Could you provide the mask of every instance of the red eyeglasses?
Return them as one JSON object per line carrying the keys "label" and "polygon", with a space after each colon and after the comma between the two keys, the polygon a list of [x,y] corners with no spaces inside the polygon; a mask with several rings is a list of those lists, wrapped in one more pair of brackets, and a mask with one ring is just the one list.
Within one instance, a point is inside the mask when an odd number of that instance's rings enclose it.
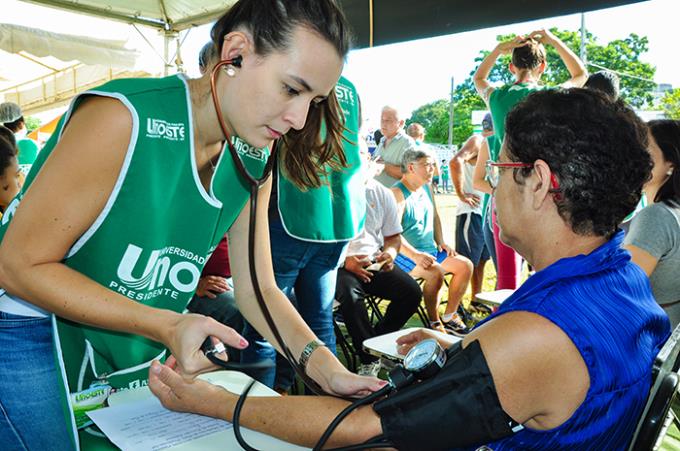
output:
{"label": "red eyeglasses", "polygon": [[[500,176],[500,170],[508,168],[516,169],[523,168],[534,168],[534,164],[530,163],[516,162],[494,162],[488,159],[486,166],[486,177],[493,190],[497,187]],[[561,189],[558,181],[553,172],[551,170],[550,175],[550,179],[551,187],[550,192],[554,194],[554,197],[556,201],[562,200]]]}

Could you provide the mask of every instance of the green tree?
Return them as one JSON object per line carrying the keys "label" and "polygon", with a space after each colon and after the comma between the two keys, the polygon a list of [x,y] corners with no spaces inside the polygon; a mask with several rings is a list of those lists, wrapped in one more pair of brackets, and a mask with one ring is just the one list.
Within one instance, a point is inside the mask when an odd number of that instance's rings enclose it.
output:
{"label": "green tree", "polygon": [[660,102],[661,107],[667,116],[667,117],[671,119],[680,120],[680,89],[675,89],[665,93]]}
{"label": "green tree", "polygon": [[25,118],[25,122],[26,128],[30,131],[32,131],[40,127],[42,124],[41,120],[36,117],[32,116],[29,116]]}
{"label": "green tree", "polygon": [[424,105],[415,110],[406,124],[414,123],[420,123],[426,130],[426,142],[435,143],[448,143],[449,101],[441,99]]}
{"label": "green tree", "polygon": [[[602,67],[631,76],[621,76],[621,97],[634,107],[639,108],[650,105],[653,100],[652,91],[656,85],[652,80],[657,69],[648,63],[640,61],[640,56],[648,51],[648,39],[631,33],[627,38],[612,41],[605,45],[600,45],[592,34],[586,33],[586,49],[588,57],[588,68],[590,72],[596,72]],[[461,145],[472,133],[471,112],[475,110],[485,110],[486,106],[476,92],[472,80],[473,70],[467,79],[454,90],[454,144]],[[428,142],[448,143],[448,118],[449,104],[448,100],[438,100],[417,109],[409,122],[421,122],[428,130]],[[556,86],[570,78],[568,71],[554,48],[547,46],[547,67],[542,79],[547,86]],[[508,68],[511,56],[502,56],[489,74],[489,80],[494,83],[503,84],[511,83],[514,79]],[[580,50],[581,38],[579,32],[552,29],[551,31],[578,54]],[[498,35],[497,42],[513,39],[516,35]],[[475,61],[479,64],[490,51],[482,50]],[[425,124],[425,118],[435,129],[431,129]],[[438,108],[425,108],[436,104]]]}

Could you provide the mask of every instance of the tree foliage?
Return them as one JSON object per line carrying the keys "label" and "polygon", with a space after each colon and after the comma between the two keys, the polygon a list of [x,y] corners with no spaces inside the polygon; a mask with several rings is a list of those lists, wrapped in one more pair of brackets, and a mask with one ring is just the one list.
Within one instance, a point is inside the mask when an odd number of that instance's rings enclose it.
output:
{"label": "tree foliage", "polygon": [[667,117],[671,119],[680,120],[680,88],[666,92],[660,101],[660,105]]}
{"label": "tree foliage", "polygon": [[[591,33],[586,33],[587,68],[591,73],[599,71],[603,67],[621,74],[621,97],[635,108],[650,106],[653,100],[652,91],[656,85],[652,80],[655,74],[656,68],[650,64],[640,60],[640,56],[648,51],[648,38],[632,34],[623,39],[614,40],[602,46]],[[455,88],[454,97],[454,144],[461,145],[472,133],[471,114],[472,110],[485,110],[486,106],[475,90],[472,80],[473,70],[467,79]],[[423,106],[415,110],[409,122],[419,122],[428,129],[427,141],[437,143],[448,143],[448,115],[450,105],[448,100],[439,100]],[[571,77],[554,47],[547,46],[547,68],[541,80],[548,86],[557,86]],[[499,85],[514,82],[513,77],[507,67],[510,61],[510,56],[501,56],[489,74],[489,81]],[[578,55],[580,51],[581,39],[580,32],[552,29],[551,31]],[[478,65],[489,52],[483,49],[475,60]],[[516,35],[498,35],[497,42],[513,39]]]}

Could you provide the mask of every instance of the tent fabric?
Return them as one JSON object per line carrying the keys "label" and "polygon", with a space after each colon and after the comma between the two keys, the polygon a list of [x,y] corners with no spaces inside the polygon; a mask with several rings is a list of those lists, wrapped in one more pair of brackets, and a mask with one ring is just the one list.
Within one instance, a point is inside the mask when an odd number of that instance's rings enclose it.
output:
{"label": "tent fabric", "polygon": [[104,17],[130,23],[135,23],[158,28],[168,32],[179,31],[209,22],[214,20],[227,10],[237,0],[22,0],[27,2],[74,11],[80,13]]}
{"label": "tent fabric", "polygon": [[426,38],[556,16],[590,11],[639,2],[644,0],[581,0],[559,1],[533,0],[486,0],[480,3],[467,0],[421,0],[417,2],[410,0],[338,0],[342,6],[355,34],[355,48],[361,48]]}
{"label": "tent fabric", "polygon": [[140,54],[133,50],[124,48],[125,41],[118,41],[98,39],[73,35],[60,34],[12,24],[0,24],[0,49],[10,53],[18,53],[23,51],[37,57],[51,56],[63,61],[71,61],[76,60],[89,65],[103,65],[120,68],[133,69]]}
{"label": "tent fabric", "polygon": [[[338,0],[343,8],[356,36],[355,47],[360,48],[448,34],[542,18],[606,8],[642,1],[638,0],[581,0],[559,1],[533,0],[486,0],[481,3],[464,0],[421,0],[417,2],[410,0]],[[156,27],[169,31],[177,31],[212,21],[237,0],[22,0],[27,2],[110,18],[130,23],[137,23]]]}

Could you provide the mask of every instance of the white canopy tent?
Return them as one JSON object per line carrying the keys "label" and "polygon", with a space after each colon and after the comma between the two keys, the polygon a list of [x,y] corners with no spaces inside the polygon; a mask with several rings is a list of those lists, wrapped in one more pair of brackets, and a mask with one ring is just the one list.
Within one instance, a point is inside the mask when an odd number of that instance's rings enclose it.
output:
{"label": "white canopy tent", "polygon": [[[464,0],[424,0],[414,9],[412,0],[339,0],[355,33],[357,46],[364,47],[447,34],[560,14],[604,8],[642,0],[576,0],[569,2],[547,2],[543,0],[522,0],[519,4],[500,0],[488,0],[484,5]],[[182,40],[191,28],[214,20],[236,2],[236,0],[20,0],[19,4],[31,4],[75,12],[80,15],[83,24],[89,21],[83,14],[130,24],[143,36],[141,29],[156,29],[163,37],[163,52],[156,52],[163,60],[166,74],[172,70],[182,70],[183,64],[181,54]],[[173,42],[176,48],[171,56]],[[74,75],[74,79],[83,77]]]}
{"label": "white canopy tent", "polygon": [[137,69],[140,52],[125,47],[126,42],[122,40],[106,40],[82,36],[61,34],[13,24],[0,24],[0,91],[4,100],[16,102],[21,105],[27,115],[58,106],[66,102],[76,93],[117,76],[140,73]]}
{"label": "white canopy tent", "polygon": [[[123,22],[135,26],[140,25],[153,28],[159,31],[164,37],[164,48],[162,57],[165,63],[165,75],[172,69],[182,70],[181,48],[182,42],[179,32],[213,21],[232,6],[237,0],[21,0],[30,3],[52,7]],[[175,57],[170,56],[172,43],[175,42]]]}

